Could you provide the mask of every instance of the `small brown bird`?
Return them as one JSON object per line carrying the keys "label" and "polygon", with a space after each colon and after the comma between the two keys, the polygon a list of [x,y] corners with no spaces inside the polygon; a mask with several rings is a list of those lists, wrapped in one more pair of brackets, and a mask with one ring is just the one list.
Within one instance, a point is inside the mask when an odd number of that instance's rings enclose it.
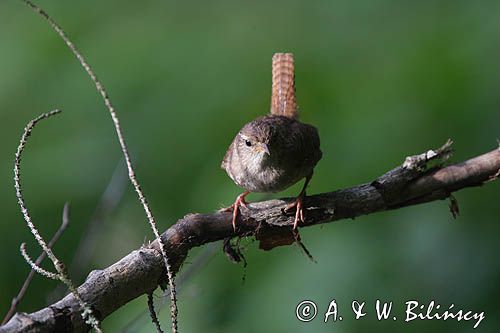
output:
{"label": "small brown bird", "polygon": [[248,123],[239,131],[229,147],[223,160],[221,166],[237,185],[245,189],[243,193],[239,195],[232,206],[228,208],[233,210],[232,226],[236,231],[236,222],[239,206],[246,206],[245,197],[251,192],[262,192],[266,193],[282,191],[305,177],[305,183],[295,202],[286,209],[296,208],[293,230],[297,228],[299,220],[304,222],[303,203],[306,188],[312,176],[314,167],[322,156],[319,136],[316,128],[298,121],[298,116],[295,95],[294,72],[294,64],[293,53],[277,53],[273,55],[272,70],[272,87],[271,110],[270,115],[260,117]]}

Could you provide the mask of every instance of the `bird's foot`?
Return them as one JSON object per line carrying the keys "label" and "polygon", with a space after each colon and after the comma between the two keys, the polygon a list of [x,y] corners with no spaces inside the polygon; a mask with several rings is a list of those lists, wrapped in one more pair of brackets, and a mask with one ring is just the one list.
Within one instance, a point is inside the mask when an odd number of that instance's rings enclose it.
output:
{"label": "bird's foot", "polygon": [[298,225],[299,221],[301,222],[305,222],[304,216],[303,203],[303,199],[305,195],[304,193],[301,193],[296,199],[294,202],[285,207],[285,212],[288,211],[292,210],[294,207],[296,210],[295,217],[293,227],[293,231],[297,230]]}
{"label": "bird's foot", "polygon": [[232,205],[224,209],[223,211],[231,211],[231,209],[233,213],[232,222],[233,229],[236,233],[236,222],[239,209],[240,206],[247,207],[247,201],[246,203],[245,198],[250,192],[248,191],[243,192],[245,193],[240,194]]}

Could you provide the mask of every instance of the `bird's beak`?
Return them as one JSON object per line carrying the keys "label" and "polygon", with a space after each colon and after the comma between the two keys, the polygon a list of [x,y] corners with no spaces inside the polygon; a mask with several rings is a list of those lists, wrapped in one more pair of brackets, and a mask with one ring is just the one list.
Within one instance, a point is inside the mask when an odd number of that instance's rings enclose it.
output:
{"label": "bird's beak", "polygon": [[267,144],[263,143],[258,143],[260,144],[256,145],[255,150],[259,152],[263,152],[267,154],[268,155],[270,155],[270,152],[268,147]]}

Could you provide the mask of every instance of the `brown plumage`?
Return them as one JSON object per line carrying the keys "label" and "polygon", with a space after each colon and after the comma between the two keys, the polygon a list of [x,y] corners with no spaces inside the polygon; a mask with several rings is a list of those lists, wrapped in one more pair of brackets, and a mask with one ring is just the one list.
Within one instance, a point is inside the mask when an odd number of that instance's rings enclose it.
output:
{"label": "brown plumage", "polygon": [[235,202],[229,209],[233,209],[233,225],[235,229],[239,205],[245,206],[245,196],[252,192],[263,192],[267,193],[282,191],[304,178],[306,179],[304,186],[295,203],[290,206],[296,208],[294,227],[296,229],[299,221],[304,221],[302,202],[307,185],[312,176],[314,168],[322,156],[319,136],[315,127],[303,123],[298,120],[297,108],[295,99],[293,55],[289,53],[278,53],[273,56],[273,82],[271,110],[271,114],[260,117],[244,125],[233,140],[224,157],[221,166],[238,186],[244,188],[245,192],[238,196]]}
{"label": "brown plumage", "polygon": [[312,126],[284,116],[267,115],[256,119],[244,126],[237,135],[230,146],[222,162],[221,166],[237,185],[251,192],[269,193],[282,191],[302,179],[313,173],[314,167],[321,158],[322,154],[319,148],[320,142],[316,128]]}
{"label": "brown plumage", "polygon": [[298,118],[295,94],[294,62],[293,54],[289,53],[274,53],[272,60],[272,87],[271,110],[271,114],[285,116],[291,118]]}

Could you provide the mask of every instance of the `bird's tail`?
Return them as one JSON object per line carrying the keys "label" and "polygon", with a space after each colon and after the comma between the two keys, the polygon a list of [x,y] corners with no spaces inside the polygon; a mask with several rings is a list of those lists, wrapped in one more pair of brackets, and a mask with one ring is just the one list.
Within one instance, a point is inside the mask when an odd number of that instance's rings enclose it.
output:
{"label": "bird's tail", "polygon": [[272,60],[272,86],[271,109],[271,114],[285,116],[291,118],[298,118],[295,94],[294,69],[294,59],[292,53],[274,53]]}

